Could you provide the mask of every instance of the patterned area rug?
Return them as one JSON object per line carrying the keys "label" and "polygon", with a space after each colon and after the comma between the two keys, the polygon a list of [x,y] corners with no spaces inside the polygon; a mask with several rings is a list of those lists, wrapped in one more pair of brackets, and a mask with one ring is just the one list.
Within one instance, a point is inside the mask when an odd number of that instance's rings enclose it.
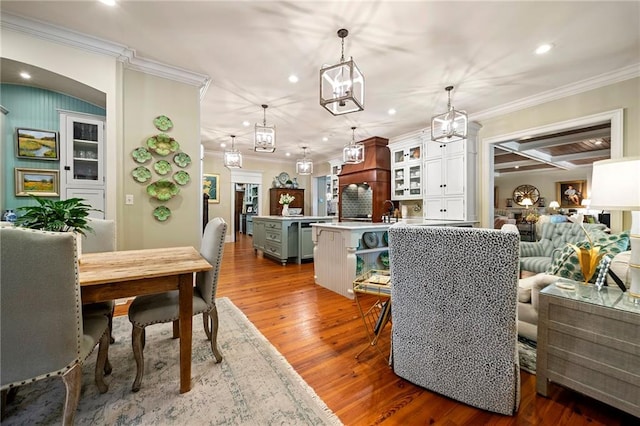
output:
{"label": "patterned area rug", "polygon": [[[220,298],[217,302],[220,320],[218,343],[224,359],[216,365],[202,326],[201,316],[194,317],[193,335],[192,390],[185,394],[179,394],[179,341],[172,339],[172,323],[147,327],[145,351],[145,373],[140,391],[132,394],[131,387],[135,374],[135,364],[131,347],[131,325],[126,317],[114,317],[114,333],[116,341],[108,351],[114,372],[106,379],[110,389],[104,394],[99,394],[93,380],[96,352],[90,356],[90,361],[83,369],[83,386],[75,424],[129,425],[342,425],[340,421],[279,353],[228,298]],[[14,402],[8,405],[4,425],[33,424],[60,424],[65,392],[62,379],[54,378],[26,385],[20,389]]]}
{"label": "patterned area rug", "polygon": [[536,342],[530,340],[520,336],[518,336],[518,341],[519,361],[521,369],[535,375],[536,373]]}

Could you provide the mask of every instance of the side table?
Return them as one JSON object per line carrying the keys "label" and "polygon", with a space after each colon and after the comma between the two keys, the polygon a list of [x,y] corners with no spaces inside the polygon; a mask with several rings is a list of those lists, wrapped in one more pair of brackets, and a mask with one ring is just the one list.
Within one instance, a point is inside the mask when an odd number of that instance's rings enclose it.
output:
{"label": "side table", "polygon": [[536,224],[527,222],[521,222],[516,224],[519,231],[521,237],[521,241],[536,242]]}
{"label": "side table", "polygon": [[[368,347],[374,347],[381,356],[385,356],[377,345],[381,333],[385,326],[391,319],[391,292],[390,271],[386,270],[371,270],[358,277],[354,280],[353,285],[354,298],[361,316],[369,342],[355,357],[357,359]],[[364,306],[358,294],[365,294],[377,296],[372,304]]]}
{"label": "side table", "polygon": [[629,300],[628,294],[612,287],[605,287],[599,292],[593,287],[586,298],[574,291],[561,288],[572,285],[579,286],[584,284],[562,279],[540,291],[539,306],[536,379],[538,393],[547,397],[549,382],[553,382],[577,391],[636,416],[640,416],[640,307]]}

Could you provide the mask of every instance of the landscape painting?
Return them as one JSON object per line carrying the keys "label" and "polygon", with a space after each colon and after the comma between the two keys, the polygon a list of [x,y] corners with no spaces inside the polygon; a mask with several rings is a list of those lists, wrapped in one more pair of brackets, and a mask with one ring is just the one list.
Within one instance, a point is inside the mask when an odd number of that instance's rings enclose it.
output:
{"label": "landscape painting", "polygon": [[37,169],[15,168],[15,196],[27,196],[31,195],[56,197],[59,196],[59,171],[51,169]]}
{"label": "landscape painting", "polygon": [[18,128],[16,132],[17,134],[16,154],[17,158],[45,160],[59,160],[59,150],[57,132],[53,131],[29,129]]}

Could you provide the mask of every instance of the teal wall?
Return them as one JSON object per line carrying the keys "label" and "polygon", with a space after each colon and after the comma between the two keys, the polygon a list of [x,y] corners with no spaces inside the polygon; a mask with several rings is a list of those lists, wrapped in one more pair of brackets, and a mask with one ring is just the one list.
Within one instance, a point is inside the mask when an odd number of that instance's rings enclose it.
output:
{"label": "teal wall", "polygon": [[[73,97],[46,90],[28,86],[9,84],[0,84],[0,104],[10,112],[4,118],[4,130],[1,135],[1,156],[3,175],[0,183],[3,187],[4,200],[1,200],[2,209],[14,209],[34,203],[29,197],[15,197],[14,168],[60,169],[60,160],[33,160],[16,158],[15,148],[16,142],[16,128],[25,128],[60,132],[58,110],[64,110],[103,116],[107,115],[104,109]],[[61,151],[65,148],[60,146]]]}

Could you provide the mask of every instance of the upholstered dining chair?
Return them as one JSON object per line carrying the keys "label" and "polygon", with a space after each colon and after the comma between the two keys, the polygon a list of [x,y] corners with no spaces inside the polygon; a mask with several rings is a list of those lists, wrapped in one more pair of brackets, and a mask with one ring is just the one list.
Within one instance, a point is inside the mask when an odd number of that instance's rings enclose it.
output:
{"label": "upholstered dining chair", "polygon": [[[213,267],[210,271],[196,273],[196,281],[193,298],[193,316],[202,313],[205,332],[210,343],[216,363],[221,362],[222,357],[217,346],[218,316],[215,300],[220,267],[222,259],[227,225],[222,218],[218,217],[208,222],[205,229],[201,245],[200,253]],[[133,392],[137,392],[140,388],[144,370],[144,363],[143,352],[145,340],[145,328],[153,324],[171,322],[177,323],[179,316],[179,295],[177,290],[163,293],[139,296],[130,304],[128,315],[133,326],[132,335],[132,345],[137,367],[137,372],[132,388]]]}
{"label": "upholstered dining chair", "polygon": [[[115,221],[95,218],[88,218],[88,223],[92,230],[86,232],[82,239],[82,253],[88,253],[107,252],[116,250],[116,238]],[[110,336],[110,343],[115,343],[112,332],[112,323],[116,301],[110,300],[111,301],[99,302],[83,305],[83,315],[87,316],[94,315],[103,315],[107,317],[109,322]],[[107,373],[110,373],[110,367],[107,367]]]}
{"label": "upholstered dining chair", "polygon": [[104,316],[82,317],[81,297],[78,275],[76,239],[73,233],[58,233],[14,227],[0,227],[1,253],[0,284],[0,319],[2,326],[0,341],[0,374],[3,408],[9,394],[14,393],[17,387],[46,378],[60,376],[65,383],[66,393],[62,423],[72,425],[81,391],[82,365],[98,343],[99,347],[95,371],[95,381],[101,394],[109,389],[104,381],[104,372],[109,344],[108,321]]}

